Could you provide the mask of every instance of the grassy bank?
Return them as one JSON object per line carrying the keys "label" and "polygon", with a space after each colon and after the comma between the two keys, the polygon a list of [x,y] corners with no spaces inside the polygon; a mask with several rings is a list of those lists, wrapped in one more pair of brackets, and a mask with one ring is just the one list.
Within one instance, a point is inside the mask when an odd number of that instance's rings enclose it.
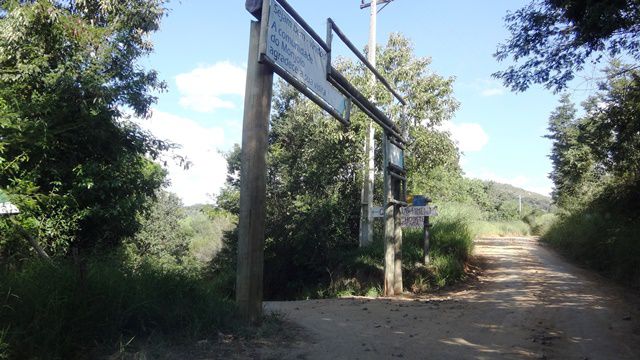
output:
{"label": "grassy bank", "polygon": [[543,241],[547,242],[565,255],[588,267],[600,272],[609,277],[625,284],[635,287],[640,288],[640,222],[638,218],[629,213],[625,214],[615,213],[597,208],[583,210],[561,216],[542,237]]}
{"label": "grassy bank", "polygon": [[[465,278],[465,265],[472,253],[474,233],[470,222],[463,212],[451,211],[443,211],[439,216],[434,218],[434,224],[430,232],[430,262],[427,266],[423,265],[424,254],[422,246],[422,231],[418,229],[404,229],[403,234],[403,277],[405,290],[420,293],[455,283]],[[374,243],[370,247],[354,249],[342,255],[333,271],[328,285],[317,290],[317,297],[327,297],[356,295],[377,296],[382,293],[382,279],[384,266],[383,261],[384,257],[382,233],[382,226],[377,226],[374,238]]]}
{"label": "grassy bank", "polygon": [[165,339],[182,340],[195,338],[234,326],[234,307],[232,302],[220,296],[207,280],[184,270],[162,268],[151,264],[144,264],[136,269],[131,269],[114,257],[89,260],[84,276],[79,274],[78,267],[67,261],[56,261],[53,265],[39,261],[31,261],[17,269],[5,270],[0,275],[0,325],[0,359],[47,359],[96,358],[100,353],[106,354],[122,351],[127,345],[151,336],[158,336]]}

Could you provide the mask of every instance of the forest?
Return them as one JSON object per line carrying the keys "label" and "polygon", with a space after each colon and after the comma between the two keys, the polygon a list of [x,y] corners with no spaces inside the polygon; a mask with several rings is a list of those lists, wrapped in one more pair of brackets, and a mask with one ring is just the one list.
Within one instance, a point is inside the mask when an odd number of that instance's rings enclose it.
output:
{"label": "forest", "polygon": [[[209,333],[246,331],[235,315],[234,297],[241,156],[240,144],[225,154],[227,182],[211,204],[184,206],[178,196],[167,191],[166,160],[188,167],[188,160],[177,155],[168,160],[163,155],[180,148],[142,129],[132,118],[148,118],[157,93],[167,88],[156,72],[141,65],[141,60],[154,50],[149,38],[167,14],[166,2],[160,0],[42,1],[0,1],[0,202],[14,204],[21,213],[0,216],[0,358],[91,358],[123,353],[147,343],[192,340]],[[589,56],[601,53],[625,59],[608,61],[598,91],[578,108],[566,94],[547,120],[554,188],[551,198],[507,185],[464,177],[458,145],[440,125],[453,118],[460,105],[453,91],[454,79],[437,75],[430,66],[431,59],[416,56],[411,39],[394,33],[377,49],[378,69],[401,94],[410,94],[405,117],[381,84],[369,87],[367,71],[360,62],[342,58],[335,66],[368,96],[375,96],[381,109],[401,121],[401,127],[407,130],[409,143],[405,152],[409,194],[430,196],[440,213],[433,218],[431,263],[424,265],[420,230],[404,230],[403,263],[406,293],[427,293],[465,280],[473,264],[473,240],[480,236],[536,236],[578,261],[628,286],[640,287],[640,114],[640,82],[637,19],[614,15],[631,0],[588,9],[590,2],[575,0],[545,0],[506,17],[511,39],[497,47],[496,59],[526,59],[525,65],[494,74],[517,92],[536,83],[560,93]],[[355,295],[380,296],[383,263],[382,222],[374,225],[374,243],[368,247],[357,246],[367,115],[355,110],[349,128],[344,127],[282,80],[274,88],[269,138],[266,208],[264,296],[266,300],[330,298]],[[382,187],[382,130],[376,131],[376,189]],[[561,58],[554,49],[561,42],[573,50]],[[570,22],[576,24],[571,33],[554,29]],[[382,192],[375,190],[375,203],[382,203]],[[616,18],[603,28],[600,18]]]}

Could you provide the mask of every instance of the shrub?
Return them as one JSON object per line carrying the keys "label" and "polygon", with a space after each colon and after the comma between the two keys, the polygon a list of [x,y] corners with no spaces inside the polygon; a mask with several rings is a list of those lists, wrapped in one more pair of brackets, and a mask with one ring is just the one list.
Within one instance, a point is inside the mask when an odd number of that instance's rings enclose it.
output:
{"label": "shrub", "polygon": [[574,212],[560,217],[558,221],[552,224],[542,238],[546,242],[557,248],[563,253],[589,267],[604,273],[613,278],[636,287],[640,287],[640,239],[638,235],[640,231],[640,223],[631,216],[606,212],[598,208]]}
{"label": "shrub", "polygon": [[34,260],[13,271],[1,273],[0,290],[0,322],[5,328],[0,330],[0,350],[4,346],[5,356],[11,358],[92,358],[91,352],[97,348],[115,350],[122,341],[127,342],[135,337],[156,334],[163,334],[178,338],[187,338],[204,334],[233,325],[234,306],[232,302],[220,296],[215,288],[206,280],[194,275],[176,270],[162,269],[150,264],[145,264],[134,271],[126,267],[116,258],[91,259],[87,265],[86,275],[81,275],[76,266],[67,261],[56,261],[54,265]]}

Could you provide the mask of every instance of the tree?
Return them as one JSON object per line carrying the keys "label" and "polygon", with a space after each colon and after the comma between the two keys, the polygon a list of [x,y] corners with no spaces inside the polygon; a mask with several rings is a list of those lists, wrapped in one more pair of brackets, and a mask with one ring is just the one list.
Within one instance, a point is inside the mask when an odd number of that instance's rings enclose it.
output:
{"label": "tree", "polygon": [[[563,96],[560,104],[549,120],[549,133],[546,137],[553,141],[551,159],[554,166],[550,176],[556,186],[552,196],[557,204],[564,208],[582,207],[593,200],[603,191],[610,187],[615,187],[620,195],[623,188],[636,189],[640,186],[640,120],[637,115],[640,104],[640,74],[633,70],[621,75],[611,77],[600,85],[600,91],[582,103],[586,115],[578,118],[574,106],[570,102],[567,95]],[[608,71],[619,73],[620,66],[615,65]]]}
{"label": "tree", "polygon": [[628,71],[623,74],[620,69],[629,68],[616,62],[607,70],[607,74],[620,74],[616,76],[609,76],[608,81],[601,83],[599,92],[585,103],[585,110],[589,121],[583,125],[583,131],[591,139],[587,143],[605,171],[629,184],[640,182],[640,72],[636,70]]}
{"label": "tree", "polygon": [[187,233],[182,230],[182,223],[186,217],[182,202],[177,195],[160,189],[148,212],[140,215],[140,229],[128,242],[132,247],[134,254],[140,258],[152,258],[171,263],[181,263],[188,252],[190,243]]}
{"label": "tree", "polygon": [[218,196],[216,198],[216,206],[234,215],[239,215],[240,187],[240,176],[241,154],[241,147],[236,143],[233,148],[228,152],[224,154],[224,156],[227,162],[227,176],[226,181]]}
{"label": "tree", "polygon": [[[366,115],[357,110],[352,112],[350,127],[345,128],[288,84],[280,83],[274,94],[273,111],[270,124],[267,183],[265,245],[265,298],[294,297],[313,290],[312,286],[330,283],[331,271],[339,267],[339,261],[346,251],[357,248],[360,202],[361,159],[364,155],[361,145],[365,136]],[[392,34],[384,47],[378,48],[378,68],[394,87],[406,96],[408,103],[406,111],[395,105],[387,91],[379,84],[374,90],[369,85],[368,72],[363,65],[344,60],[335,65],[367,97],[371,91],[376,91],[377,105],[402,127],[408,127],[410,142],[405,157],[411,157],[409,177],[430,176],[430,169],[440,169],[448,178],[460,175],[458,150],[447,134],[437,130],[437,126],[451,117],[458,104],[453,96],[452,79],[440,77],[429,69],[429,58],[416,58],[410,41],[398,34]],[[237,182],[238,159],[236,149],[227,156],[229,174],[226,190],[216,199],[219,205],[231,211]],[[236,255],[234,249],[237,234],[230,234],[214,265],[219,274],[228,270]],[[378,147],[375,154],[379,169],[381,164],[382,149]],[[415,184],[423,184],[422,190],[428,191],[427,182],[416,180]]]}
{"label": "tree", "polygon": [[[500,61],[511,58],[517,63],[509,67],[504,71],[496,72],[494,76],[503,80],[505,84],[515,91],[523,91],[536,82],[556,92],[563,90],[579,71],[583,70],[588,61],[597,63],[606,55],[613,57],[624,56],[638,61],[640,57],[640,2],[634,0],[533,0],[529,5],[506,16],[507,27],[511,35],[507,42],[499,46],[494,56]],[[623,72],[636,67],[632,67],[620,70]]]}
{"label": "tree", "polygon": [[588,188],[590,188],[587,174],[593,173],[594,165],[594,159],[588,146],[580,140],[581,135],[575,107],[571,101],[568,94],[564,94],[561,98],[560,103],[550,117],[548,130],[549,134],[544,137],[553,140],[551,158],[553,169],[549,175],[555,186],[551,196],[557,205],[563,208],[569,208],[578,203],[578,199],[585,197]]}
{"label": "tree", "polygon": [[154,71],[147,71],[137,64],[138,59],[153,50],[147,35],[157,29],[165,10],[162,0],[81,0],[58,1],[0,1],[0,152],[0,187],[7,190],[11,198],[23,211],[21,221],[28,230],[37,235],[47,248],[59,254],[66,254],[70,246],[82,249],[117,245],[124,237],[133,235],[139,226],[135,215],[145,208],[147,201],[164,182],[164,171],[150,160],[171,146],[153,137],[130,120],[130,115],[146,118],[154,101],[152,92],[165,88]]}

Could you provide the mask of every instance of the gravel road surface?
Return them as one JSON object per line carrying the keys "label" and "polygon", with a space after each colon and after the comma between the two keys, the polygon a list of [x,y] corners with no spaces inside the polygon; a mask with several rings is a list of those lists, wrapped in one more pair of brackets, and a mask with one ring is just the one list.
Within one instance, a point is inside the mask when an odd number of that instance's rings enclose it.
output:
{"label": "gravel road surface", "polygon": [[375,299],[359,298],[265,303],[266,310],[283,314],[286,321],[299,328],[300,337],[286,349],[266,348],[259,352],[259,358],[296,359],[577,359],[640,359],[640,309],[637,296],[611,284],[597,275],[574,266],[531,238],[477,239],[475,251],[484,264],[484,270],[478,279],[456,290],[421,299]]}

